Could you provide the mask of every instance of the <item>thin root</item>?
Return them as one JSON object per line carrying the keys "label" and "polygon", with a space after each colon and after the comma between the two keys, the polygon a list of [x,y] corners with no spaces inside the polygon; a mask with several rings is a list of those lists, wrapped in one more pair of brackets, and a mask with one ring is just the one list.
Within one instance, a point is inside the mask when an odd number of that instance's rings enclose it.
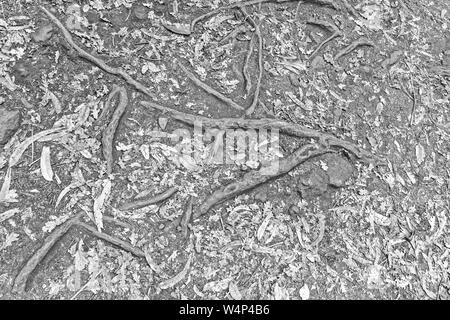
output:
{"label": "thin root", "polygon": [[138,199],[132,201],[128,203],[124,204],[119,207],[119,210],[124,211],[132,210],[141,208],[154,204],[161,202],[167,199],[177,192],[179,188],[173,187],[171,187],[165,191],[155,196],[150,198]]}
{"label": "thin root", "polygon": [[74,217],[68,220],[59,226],[55,228],[51,234],[45,238],[44,242],[40,248],[34,252],[34,254],[29,258],[16,277],[14,281],[13,290],[15,292],[25,292],[31,275],[40,263],[54,246],[69,230],[73,225],[79,221],[79,218],[84,214],[81,212]]}
{"label": "thin root", "polygon": [[287,157],[273,162],[271,166],[263,168],[257,171],[251,171],[245,174],[242,179],[227,185],[217,190],[206,199],[194,213],[194,219],[195,219],[205,214],[214,206],[226,200],[241,194],[250,190],[274,178],[278,177],[287,173],[302,163],[314,157],[327,153],[332,152],[331,150],[318,148],[315,146],[310,144],[298,149]]}
{"label": "thin root", "polygon": [[238,104],[236,103],[231,99],[225,96],[219,92],[209,86],[200,80],[191,72],[180,62],[178,60],[178,65],[180,68],[186,75],[189,79],[202,89],[216,98],[222,101],[232,107],[239,110],[244,110],[244,108]]}
{"label": "thin root", "polygon": [[369,152],[350,142],[338,138],[330,134],[324,133],[298,124],[280,120],[268,118],[254,119],[230,118],[224,118],[214,119],[185,113],[166,107],[160,105],[153,102],[142,101],[141,104],[148,108],[156,109],[169,114],[175,119],[193,126],[196,123],[201,123],[204,128],[217,128],[222,130],[231,129],[256,129],[278,130],[285,134],[302,138],[313,138],[326,143],[327,146],[343,148],[352,153],[359,159],[369,162],[374,159],[381,162],[383,161]]}
{"label": "thin root", "polygon": [[374,46],[374,44],[370,41],[367,40],[363,38],[361,38],[354,41],[349,45],[340,51],[334,56],[334,60],[336,61],[340,58],[350,53],[357,48],[361,46]]}

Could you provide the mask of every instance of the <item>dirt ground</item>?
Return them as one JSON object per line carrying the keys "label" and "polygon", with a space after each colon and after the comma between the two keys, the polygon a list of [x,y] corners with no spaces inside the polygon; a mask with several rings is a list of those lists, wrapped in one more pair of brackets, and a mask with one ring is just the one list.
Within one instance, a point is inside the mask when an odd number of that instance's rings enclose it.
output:
{"label": "dirt ground", "polygon": [[[1,0],[0,7],[0,299],[450,299],[449,177],[450,137],[450,3],[446,0],[311,0],[307,1],[161,0],[105,0],[55,1]],[[243,130],[252,119],[267,119],[269,129],[281,127],[278,137],[273,130],[269,139],[257,143],[271,145],[255,162],[248,157],[252,146],[226,163],[212,163],[229,122],[223,118],[233,118]],[[187,115],[218,119],[197,141]],[[278,160],[290,169],[258,183],[252,182],[267,165]],[[293,155],[304,146],[322,154],[299,161]],[[192,146],[201,156],[195,157],[185,151]],[[136,206],[133,198],[146,203]],[[141,102],[157,103],[155,108]]]}

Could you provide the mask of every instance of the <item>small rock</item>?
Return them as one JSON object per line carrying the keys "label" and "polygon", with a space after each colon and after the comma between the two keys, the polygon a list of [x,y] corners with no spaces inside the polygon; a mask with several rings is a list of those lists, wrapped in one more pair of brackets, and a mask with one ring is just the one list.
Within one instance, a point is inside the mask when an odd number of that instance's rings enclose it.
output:
{"label": "small rock", "polygon": [[20,125],[21,117],[20,112],[16,110],[14,111],[10,111],[4,108],[0,108],[0,147],[6,144],[14,133],[16,132]]}
{"label": "small rock", "polygon": [[265,202],[268,200],[267,192],[264,190],[260,190],[258,191],[257,191],[254,197],[255,202],[256,201]]}
{"label": "small rock", "polygon": [[329,184],[335,187],[344,187],[348,179],[352,176],[354,169],[353,165],[349,161],[342,157],[338,155],[334,154],[329,154],[324,157],[325,161],[328,167],[327,173],[329,177]]}
{"label": "small rock", "polygon": [[325,62],[322,56],[315,56],[311,62],[311,68],[314,69],[319,69],[325,67]]}
{"label": "small rock", "polygon": [[132,9],[134,17],[138,19],[139,20],[143,20],[148,18],[148,10],[145,6],[141,5],[137,4],[139,5],[134,6],[134,8]]}
{"label": "small rock", "polygon": [[322,169],[316,165],[311,165],[307,167],[304,173],[300,175],[299,180],[298,189],[302,196],[306,198],[319,196],[323,194],[327,191],[329,182],[329,178],[326,172]]}
{"label": "small rock", "polygon": [[44,42],[48,40],[52,37],[53,26],[51,24],[47,24],[42,26],[40,26],[32,35],[31,33],[31,38],[36,42]]}
{"label": "small rock", "polygon": [[295,87],[299,87],[301,85],[300,83],[297,75],[290,73],[289,76],[290,81],[293,86]]}
{"label": "small rock", "polygon": [[158,123],[162,130],[165,130],[166,127],[168,122],[168,118],[160,117],[158,119]]}
{"label": "small rock", "polygon": [[288,214],[292,216],[299,215],[300,215],[301,211],[299,207],[296,205],[293,204],[289,206],[288,210]]}

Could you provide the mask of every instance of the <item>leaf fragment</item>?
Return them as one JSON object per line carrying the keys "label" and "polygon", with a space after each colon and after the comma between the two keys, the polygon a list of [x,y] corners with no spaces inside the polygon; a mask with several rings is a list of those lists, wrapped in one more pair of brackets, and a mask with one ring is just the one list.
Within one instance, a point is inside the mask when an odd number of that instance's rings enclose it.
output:
{"label": "leaf fragment", "polygon": [[50,181],[54,180],[53,179],[53,171],[51,166],[50,153],[50,148],[49,146],[45,146],[42,148],[40,162],[41,173],[45,180]]}

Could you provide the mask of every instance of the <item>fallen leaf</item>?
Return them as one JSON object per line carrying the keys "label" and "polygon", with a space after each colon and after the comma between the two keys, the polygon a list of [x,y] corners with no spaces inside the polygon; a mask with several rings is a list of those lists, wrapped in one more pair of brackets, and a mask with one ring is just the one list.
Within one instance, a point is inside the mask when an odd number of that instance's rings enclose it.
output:
{"label": "fallen leaf", "polygon": [[112,182],[108,179],[103,182],[103,189],[101,193],[98,197],[94,199],[93,212],[94,210],[94,221],[96,225],[99,232],[100,232],[103,227],[103,215],[104,205],[106,200],[109,196],[111,192]]}
{"label": "fallen leaf", "polygon": [[242,299],[242,295],[237,285],[234,281],[231,281],[229,284],[229,292],[231,296],[234,300],[240,300]]}
{"label": "fallen leaf", "polygon": [[309,300],[310,296],[310,291],[308,286],[305,282],[305,284],[299,291],[300,296],[302,300]]}
{"label": "fallen leaf", "polygon": [[11,170],[10,166],[7,170],[2,186],[2,187],[0,190],[0,203],[6,201],[9,192],[11,180]]}
{"label": "fallen leaf", "polygon": [[421,144],[417,144],[415,150],[416,154],[416,158],[419,165],[424,161],[425,157],[425,152],[424,148]]}
{"label": "fallen leaf", "polygon": [[50,147],[45,145],[42,149],[41,153],[40,164],[41,172],[44,179],[48,181],[52,181],[53,179],[53,171],[51,166],[50,153]]}

